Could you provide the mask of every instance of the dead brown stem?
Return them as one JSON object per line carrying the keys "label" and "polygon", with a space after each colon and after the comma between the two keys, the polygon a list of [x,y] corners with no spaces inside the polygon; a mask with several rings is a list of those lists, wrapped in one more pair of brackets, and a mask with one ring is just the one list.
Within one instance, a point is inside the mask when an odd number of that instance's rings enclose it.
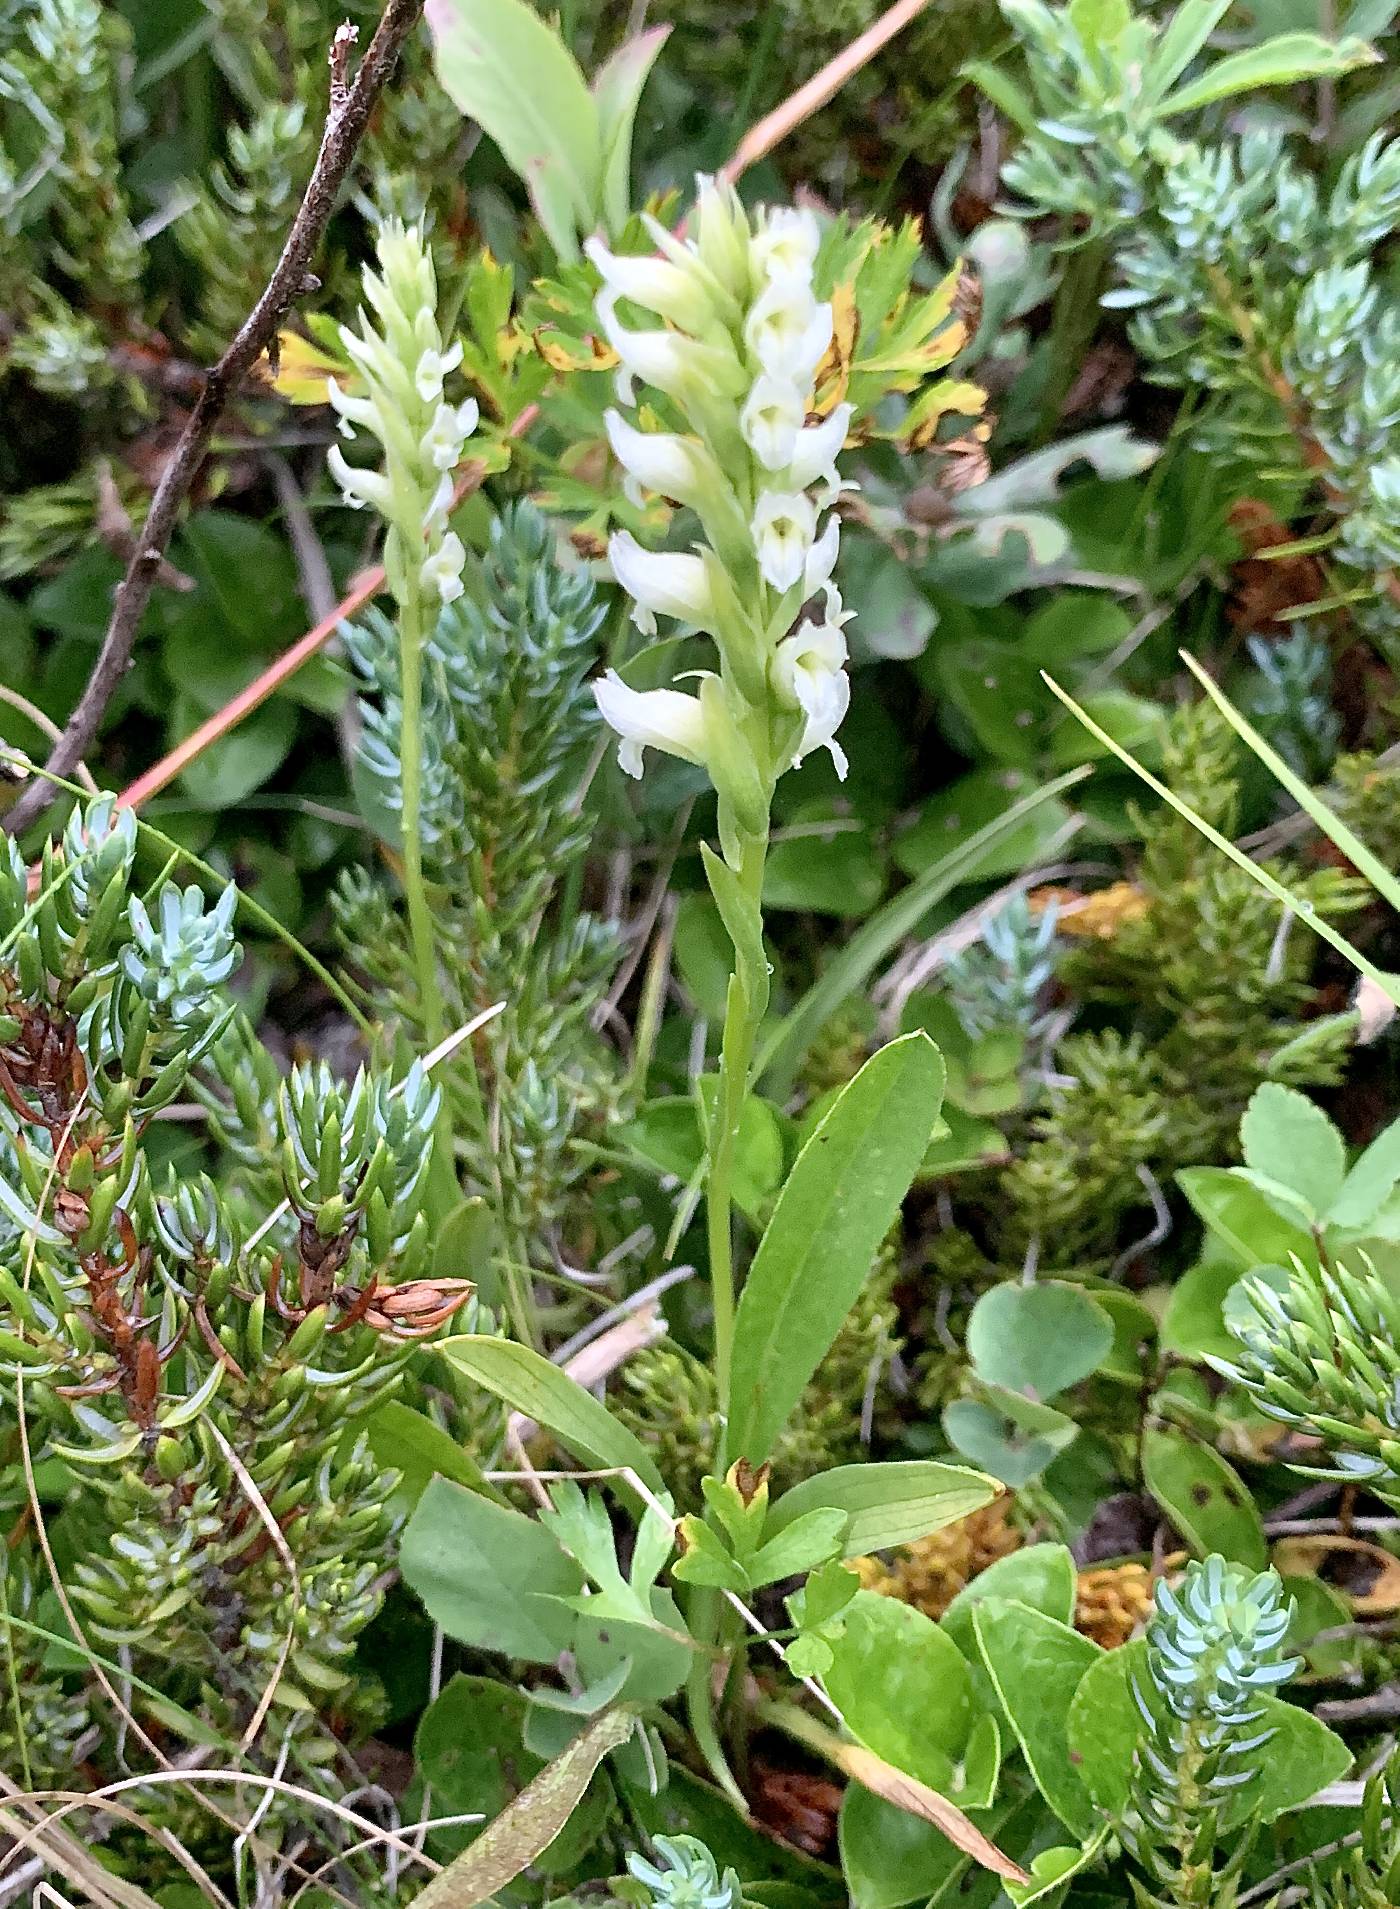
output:
{"label": "dead brown stem", "polygon": [[[271,346],[289,309],[314,283],[309,271],[376,102],[422,9],[423,0],[389,0],[352,82],[346,83],[350,41],[344,28],[338,30],[330,52],[329,109],[315,166],[277,265],[259,299],[220,360],[208,374],[158,484],[114,604],[112,616],[88,682],[46,765],[52,776],[66,776],[88,751],[112,696],[130,664],[139,626],[185,499],[195,479],[213,431],[226,406],[264,350]],[[55,795],[54,783],[37,776],[3,821],[10,833],[17,833],[43,813]]]}

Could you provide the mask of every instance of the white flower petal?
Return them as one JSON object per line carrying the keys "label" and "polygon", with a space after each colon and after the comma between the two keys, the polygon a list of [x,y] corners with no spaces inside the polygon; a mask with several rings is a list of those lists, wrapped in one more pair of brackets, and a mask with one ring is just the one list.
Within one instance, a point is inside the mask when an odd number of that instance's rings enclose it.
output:
{"label": "white flower petal", "polygon": [[450,531],[424,561],[420,570],[420,583],[425,592],[436,590],[444,605],[463,595],[462,573],[465,567],[466,553],[460,538]]}
{"label": "white flower petal", "polygon": [[826,585],[833,572],[839,552],[840,532],[839,519],[833,514],[827,517],[820,533],[807,554],[803,574],[804,596],[812,596]]}
{"label": "white flower petal", "polygon": [[742,365],[730,349],[696,340],[676,331],[634,331],[622,325],[616,315],[614,296],[604,292],[596,302],[596,311],[607,341],[617,353],[627,382],[617,384],[620,403],[631,403],[631,380],[638,377],[684,405],[689,394],[736,397],[747,383]]}
{"label": "white flower petal", "polygon": [[383,515],[388,516],[392,501],[392,487],[389,479],[379,471],[351,466],[337,444],[327,452],[327,469],[341,490],[346,502],[354,509],[371,505]]}
{"label": "white flower petal", "polygon": [[712,455],[698,441],[670,433],[648,433],[636,429],[613,408],[603,414],[612,450],[626,472],[640,485],[667,498],[692,506],[715,491],[723,481]]}
{"label": "white flower petal", "polygon": [[601,716],[620,737],[619,759],[625,773],[638,778],[642,773],[642,749],[652,746],[696,764],[704,763],[705,725],[699,698],[669,689],[643,692],[632,689],[611,669],[591,685]]}
{"label": "white flower petal", "polygon": [[815,533],[815,511],[810,499],[802,492],[769,491],[759,495],[751,523],[752,534],[761,572],[765,580],[777,590],[786,591],[801,581]]}
{"label": "white flower petal", "polygon": [[787,476],[791,487],[805,489],[821,477],[829,484],[838,482],[836,460],[844,444],[853,410],[849,403],[842,403],[834,408],[828,417],[817,424],[803,429],[796,441]]}
{"label": "white flower petal", "polygon": [[[791,381],[772,377],[765,373],[756,379],[741,412],[741,428],[745,441],[758,459],[769,470],[784,469],[793,458],[799,446],[805,414],[803,394]],[[801,481],[792,488],[803,488]]]}
{"label": "white flower petal", "polygon": [[714,619],[715,604],[706,558],[694,554],[647,551],[628,532],[617,532],[609,540],[608,555],[613,574],[641,613],[633,618],[643,630],[654,629],[654,616],[661,613],[708,629]]}

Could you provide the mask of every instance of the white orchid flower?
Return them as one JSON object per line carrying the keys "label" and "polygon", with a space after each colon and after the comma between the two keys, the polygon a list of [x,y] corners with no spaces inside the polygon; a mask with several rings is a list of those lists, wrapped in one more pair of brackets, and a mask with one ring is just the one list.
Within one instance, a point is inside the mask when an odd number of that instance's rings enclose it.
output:
{"label": "white orchid flower", "polygon": [[737,397],[748,381],[733,351],[671,330],[634,331],[622,325],[616,315],[614,295],[605,292],[597,301],[596,309],[605,337],[621,361],[617,384],[620,403],[633,403],[632,383],[638,378],[683,404],[691,397]]}
{"label": "white orchid flower", "polygon": [[770,491],[759,495],[751,523],[752,533],[761,573],[766,581],[779,591],[787,591],[803,579],[805,566],[815,538],[816,514],[811,499],[801,492]]}
{"label": "white orchid flower", "polygon": [[633,601],[632,620],[646,635],[656,632],[655,615],[662,614],[709,629],[715,620],[716,603],[710,572],[710,559],[705,555],[647,551],[626,531],[614,533],[608,543],[608,557],[614,576]]}
{"label": "white orchid flower", "polygon": [[791,382],[804,393],[810,390],[816,369],[831,343],[834,328],[831,304],[816,301],[809,286],[799,281],[778,279],[770,282],[751,307],[744,331],[747,344],[764,371],[775,378]]}
{"label": "white orchid flower", "polygon": [[820,243],[820,230],[816,217],[811,211],[792,208],[770,209],[751,242],[754,261],[770,280],[794,278],[809,284]]}
{"label": "white orchid flower", "polygon": [[468,400],[459,407],[440,402],[421,447],[431,465],[439,471],[449,472],[455,468],[467,438],[475,431],[479,418],[479,406],[475,400]]}
{"label": "white orchid flower", "polygon": [[770,470],[784,469],[796,455],[803,432],[805,409],[803,394],[791,381],[772,377],[765,373],[756,379],[741,411],[740,425],[745,441],[761,464]]}
{"label": "white orchid flower", "polygon": [[702,331],[716,322],[715,307],[697,262],[681,247],[669,257],[614,254],[598,237],[586,239],[583,247],[614,299],[623,298],[691,332]]}
{"label": "white orchid flower", "polygon": [[850,705],[850,683],[844,667],[849,653],[839,622],[807,623],[777,646],[773,667],[774,685],[786,702],[802,710],[805,725],[792,761],[795,767],[808,754],[823,746],[830,750],[839,779],[845,780],[849,764],[834,736]]}
{"label": "white orchid flower", "polygon": [[386,517],[390,515],[394,498],[393,487],[389,478],[381,472],[350,465],[338,445],[333,445],[327,453],[327,469],[341,491],[347,504],[356,509],[371,506]]}
{"label": "white orchid flower", "polygon": [[694,764],[704,764],[706,732],[700,698],[670,689],[638,692],[627,685],[615,670],[608,671],[591,685],[600,714],[619,737],[619,763],[626,774],[639,779],[643,771],[643,748],[654,747]]}
{"label": "white orchid flower", "polygon": [[327,380],[327,400],[339,416],[339,434],[348,441],[354,441],[356,425],[373,429],[378,421],[378,411],[371,397],[353,395],[345,391],[334,377]]}
{"label": "white orchid flower", "polygon": [[461,364],[463,353],[462,343],[458,340],[445,353],[430,345],[420,353],[415,374],[415,385],[421,399],[427,404],[441,399],[445,376]]}
{"label": "white orchid flower", "polygon": [[725,480],[714,457],[699,440],[670,433],[644,432],[634,428],[616,409],[608,409],[603,417],[613,452],[626,471],[643,488],[697,509],[725,488]]}
{"label": "white orchid flower", "polygon": [[793,488],[806,489],[820,478],[828,486],[839,484],[836,461],[845,441],[854,407],[849,403],[842,403],[833,408],[828,417],[802,431],[796,441],[787,472],[787,480]]}
{"label": "white orchid flower", "polygon": [[465,548],[455,532],[448,532],[437,546],[424,560],[420,569],[420,583],[425,593],[436,592],[442,604],[446,605],[463,595],[462,575],[466,559]]}

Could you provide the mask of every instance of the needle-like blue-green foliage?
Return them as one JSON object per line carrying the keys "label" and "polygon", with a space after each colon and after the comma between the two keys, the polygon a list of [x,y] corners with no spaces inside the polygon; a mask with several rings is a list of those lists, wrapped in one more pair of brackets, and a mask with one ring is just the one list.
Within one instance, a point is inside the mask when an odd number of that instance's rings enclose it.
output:
{"label": "needle-like blue-green foliage", "polygon": [[1400,559],[1400,463],[1393,437],[1400,410],[1400,305],[1375,256],[1400,223],[1400,143],[1378,134],[1322,178],[1302,134],[1256,124],[1237,138],[1224,134],[1221,120],[1162,110],[1162,89],[1143,81],[1143,70],[1164,43],[1166,27],[1141,15],[1109,19],[1036,0],[1003,0],[1004,8],[1023,40],[1038,119],[1004,169],[1004,179],[1032,212],[1059,214],[1076,234],[1112,250],[1117,281],[1103,302],[1130,310],[1132,338],[1156,380],[1214,397],[1196,431],[1201,442],[1229,464],[1286,474],[1297,499],[1321,476],[1320,500],[1336,521],[1331,557],[1355,615],[1382,637],[1400,630],[1390,573]]}
{"label": "needle-like blue-green foliage", "polygon": [[1332,667],[1329,645],[1305,624],[1299,624],[1285,637],[1274,642],[1254,635],[1247,646],[1259,674],[1248,698],[1253,720],[1291,767],[1308,781],[1319,781],[1331,770],[1340,734],[1340,722],[1331,701]]}
{"label": "needle-like blue-green foliage", "polygon": [[[25,1435],[38,1475],[63,1479],[59,1501],[45,1508],[52,1551],[91,1644],[200,1718],[200,1729],[236,1739],[268,1700],[264,1742],[293,1781],[320,1787],[337,1746],[320,1719],[328,1707],[354,1715],[354,1644],[382,1599],[395,1476],[378,1465],[358,1424],[401,1380],[414,1342],[444,1327],[467,1298],[462,1282],[426,1279],[428,1235],[421,1194],[439,1094],[422,1069],[338,1079],[322,1063],[298,1066],[285,1081],[223,991],[238,962],[232,888],[213,903],[165,878],[143,896],[133,892],[135,819],[103,797],[82,806],[41,862],[35,900],[22,859],[10,848],[0,858],[0,1449],[11,1469],[0,1473],[0,1757],[6,1770],[64,1776],[76,1742],[111,1757],[112,1706],[88,1701],[90,1678],[64,1660],[56,1675],[24,1624],[55,1616],[39,1599],[48,1577],[17,1459],[22,1389]],[[238,1140],[215,1175],[163,1167],[152,1121],[212,1061],[210,1133]],[[263,1824],[274,1843],[280,1803]]]}
{"label": "needle-like blue-green foliage", "polygon": [[1400,1300],[1369,1264],[1354,1268],[1324,1265],[1312,1270],[1295,1261],[1290,1273],[1249,1275],[1231,1295],[1225,1321],[1240,1347],[1232,1360],[1212,1360],[1220,1371],[1246,1388],[1259,1409],[1275,1420],[1307,1429],[1330,1447],[1330,1463],[1298,1468],[1351,1483],[1362,1483],[1389,1502],[1400,1505],[1400,1319]]}
{"label": "needle-like blue-green foliage", "polygon": [[742,1892],[736,1872],[730,1867],[721,1874],[713,1854],[701,1840],[684,1834],[671,1837],[656,1836],[653,1843],[659,1859],[656,1863],[634,1852],[627,1857],[627,1869],[650,1893],[653,1909],[738,1909]]}
{"label": "needle-like blue-green foliage", "polygon": [[1184,1909],[1220,1909],[1233,1900],[1234,1884],[1248,1850],[1249,1836],[1238,1833],[1224,1862],[1217,1863],[1223,1812],[1259,1771],[1271,1736],[1260,1702],[1290,1678],[1301,1661],[1282,1654],[1292,1612],[1276,1572],[1252,1573],[1213,1557],[1189,1565],[1178,1590],[1160,1581],[1146,1639],[1147,1677],[1135,1693],[1147,1729],[1137,1752],[1130,1807],[1122,1827],[1123,1839],[1162,1896],[1142,1892],[1144,1900]]}
{"label": "needle-like blue-green foliage", "polygon": [[944,969],[945,984],[964,1029],[974,1040],[998,1030],[1014,1029],[1031,1039],[1044,1032],[1048,1022],[1041,1011],[1044,994],[1054,977],[1057,954],[1055,909],[1051,907],[1034,916],[1024,896],[1016,896],[997,912],[985,926],[980,941],[949,960]]}
{"label": "needle-like blue-green foliage", "polygon": [[[614,1089],[593,1021],[620,949],[614,929],[579,909],[573,895],[593,827],[580,799],[600,730],[586,679],[598,661],[604,606],[585,569],[562,561],[546,519],[522,502],[495,521],[478,576],[468,568],[468,594],[440,612],[424,653],[423,786],[424,857],[449,1025],[461,1025],[487,1005],[504,1002],[504,1012],[473,1042],[477,1091],[467,1088],[460,1063],[445,1070],[458,1135],[468,1143],[468,1177],[498,1205],[508,1255],[519,1265],[547,1264],[579,1166],[571,1144],[581,1124],[607,1106]],[[398,660],[387,624],[372,615],[348,635],[348,647],[368,687],[361,701],[360,768],[388,831],[398,826],[400,714]],[[348,958],[421,1034],[399,916],[385,889],[363,874],[343,882],[336,908]]]}

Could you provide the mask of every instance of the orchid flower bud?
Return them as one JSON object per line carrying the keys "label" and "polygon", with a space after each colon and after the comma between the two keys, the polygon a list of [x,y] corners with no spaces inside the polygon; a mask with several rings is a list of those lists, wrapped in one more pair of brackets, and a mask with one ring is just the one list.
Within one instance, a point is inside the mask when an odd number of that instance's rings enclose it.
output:
{"label": "orchid flower bud", "polygon": [[347,504],[356,509],[372,506],[382,515],[388,515],[393,499],[393,487],[390,479],[380,472],[350,465],[337,444],[327,452],[327,469],[340,488]]}
{"label": "orchid flower bud", "polygon": [[636,779],[643,774],[643,748],[654,747],[694,764],[704,764],[706,735],[704,715],[699,697],[672,690],[637,691],[628,686],[614,669],[608,671],[591,685],[600,714],[619,737],[619,763],[625,773]]}
{"label": "orchid flower bud", "polygon": [[620,359],[619,395],[623,402],[632,402],[632,381],[639,378],[684,405],[688,400],[707,396],[736,397],[745,389],[747,378],[734,350],[671,331],[634,331],[622,325],[615,314],[615,296],[606,292],[597,301],[597,311],[606,339]]}
{"label": "orchid flower bud", "polygon": [[718,492],[726,489],[726,482],[712,453],[698,440],[669,433],[640,431],[627,422],[616,409],[608,409],[603,416],[612,450],[626,471],[646,490],[698,509]]}
{"label": "orchid flower bud", "polygon": [[698,182],[699,189],[693,222],[697,255],[702,263],[738,302],[747,303],[751,293],[753,281],[752,241],[748,217],[736,191],[730,184],[703,177]]}

